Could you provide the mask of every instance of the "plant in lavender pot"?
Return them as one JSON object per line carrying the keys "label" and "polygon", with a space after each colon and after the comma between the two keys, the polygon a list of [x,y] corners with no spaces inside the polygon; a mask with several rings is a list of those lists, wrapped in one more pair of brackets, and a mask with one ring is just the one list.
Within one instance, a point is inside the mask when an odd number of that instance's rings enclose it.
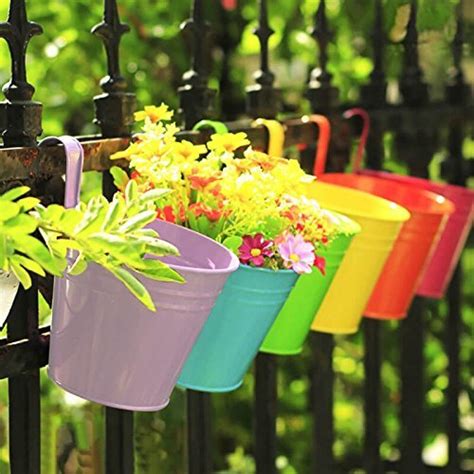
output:
{"label": "plant in lavender pot", "polygon": [[[328,212],[321,209],[316,201],[304,198],[305,185],[315,178],[305,174],[296,161],[270,156],[252,149],[246,135],[242,133],[214,134],[205,146],[176,141],[177,127],[160,119],[169,111],[163,105],[158,108],[149,107],[139,116],[145,120],[143,131],[128,149],[113,156],[129,160],[130,176],[121,169],[112,169],[117,185],[124,187],[131,178],[144,191],[154,187],[171,189],[170,193],[157,200],[159,217],[193,229],[223,243],[239,257],[241,264],[238,270],[229,278],[191,352],[180,376],[178,385],[202,391],[224,392],[237,388],[300,274],[324,273],[325,259],[318,254],[338,233],[338,221]],[[246,147],[242,157],[237,157],[236,150]]]}
{"label": "plant in lavender pot", "polygon": [[[123,409],[147,411],[158,410],[166,406],[181,369],[229,274],[238,268],[238,260],[229,250],[212,239],[186,228],[156,218],[156,201],[168,193],[167,189],[157,188],[141,193],[133,179],[108,202],[103,196],[94,197],[87,204],[78,202],[83,156],[81,144],[71,137],[49,138],[46,144],[61,142],[65,147],[67,160],[66,173],[65,207],[57,205],[43,207],[36,198],[22,198],[17,201],[28,189],[12,190],[0,198],[0,204],[6,211],[0,220],[1,270],[12,274],[27,287],[31,284],[28,270],[44,275],[44,269],[57,276],[54,285],[48,375],[59,385],[71,393],[102,404]],[[44,244],[31,235],[36,229],[40,231]]]}

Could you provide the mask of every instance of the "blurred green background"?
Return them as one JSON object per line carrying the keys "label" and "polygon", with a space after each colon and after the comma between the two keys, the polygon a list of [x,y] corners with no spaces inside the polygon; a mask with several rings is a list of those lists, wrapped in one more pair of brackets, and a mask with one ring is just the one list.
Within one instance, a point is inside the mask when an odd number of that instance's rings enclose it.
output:
{"label": "blurred green background", "polygon": [[[43,126],[45,134],[92,134],[98,132],[92,122],[94,111],[92,97],[100,92],[99,80],[105,73],[105,55],[98,39],[89,34],[90,28],[101,20],[103,2],[87,0],[48,0],[41,2],[27,2],[29,18],[44,26],[44,34],[31,40],[28,57],[29,80],[37,89],[35,98],[44,104]],[[176,91],[183,73],[189,65],[187,48],[179,32],[179,24],[189,15],[190,1],[119,0],[121,17],[133,30],[123,38],[121,50],[122,69],[141,106],[163,101],[176,108],[178,104]],[[103,412],[101,408],[65,393],[49,382],[42,370],[42,473],[103,473]],[[232,10],[226,10],[215,0],[207,4],[206,13],[215,34],[210,81],[212,87],[226,89],[218,101],[225,101],[225,118],[234,118],[244,112],[244,87],[252,82],[252,74],[258,67],[258,43],[252,32],[257,17],[256,2],[248,0],[222,0]],[[270,23],[276,32],[271,39],[272,68],[283,91],[285,111],[305,112],[309,109],[303,95],[309,70],[317,65],[317,45],[308,33],[319,0],[271,0],[269,4]],[[372,68],[370,35],[372,30],[374,0],[328,0],[327,5],[333,37],[329,50],[331,71],[343,101],[357,101],[360,84],[367,81]],[[278,471],[287,474],[308,472],[310,461],[311,418],[308,409],[310,352],[307,347],[302,356],[280,358],[278,431],[279,439]],[[336,374],[335,409],[335,452],[338,459],[360,458],[363,439],[363,350],[361,333],[338,338],[333,361]],[[186,435],[184,393],[176,389],[169,407],[161,413],[136,415],[136,461],[138,474],[177,474],[186,472],[185,445]],[[429,303],[426,326],[425,360],[426,364],[425,459],[434,464],[444,464],[447,456],[447,440],[444,432],[447,379],[447,359],[444,346],[446,302]],[[215,440],[215,464],[220,473],[253,473],[252,438],[253,374],[249,373],[242,388],[232,393],[213,397]],[[453,72],[449,46],[455,31],[454,14],[457,0],[419,0],[420,61],[434,100],[442,98],[443,88]],[[474,243],[471,239],[463,259],[465,278],[461,351],[463,388],[459,402],[463,438],[460,447],[465,460],[474,458],[473,441],[468,436],[473,424],[469,366],[473,355],[472,332],[474,320]],[[383,325],[383,394],[384,438],[381,449],[384,458],[395,459],[398,455],[400,383],[398,374],[399,332],[397,322]],[[397,82],[403,51],[400,42],[404,37],[409,9],[406,0],[385,0],[385,28],[391,43],[385,49],[390,101],[399,101]],[[7,381],[0,381],[0,472],[8,472],[7,405]],[[474,3],[465,1],[466,46],[474,44]],[[10,62],[6,43],[0,43],[0,84],[9,79]],[[474,82],[473,51],[466,47],[464,62],[465,74],[470,83]],[[386,162],[393,170],[403,167],[391,148],[391,137],[387,134]],[[432,175],[438,177],[438,165],[447,152],[442,146],[433,160]],[[85,200],[93,191],[97,180],[91,175],[86,179]],[[464,150],[467,157],[474,157],[474,141],[466,137]],[[7,18],[8,1],[1,0],[0,19]],[[44,322],[50,316],[44,311]]]}

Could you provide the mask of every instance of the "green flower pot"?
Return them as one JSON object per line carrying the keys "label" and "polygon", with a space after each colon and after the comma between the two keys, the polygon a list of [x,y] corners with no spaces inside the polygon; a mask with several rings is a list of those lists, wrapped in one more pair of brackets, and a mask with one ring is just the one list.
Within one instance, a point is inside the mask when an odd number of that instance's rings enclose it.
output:
{"label": "green flower pot", "polygon": [[341,233],[322,251],[317,254],[326,259],[326,275],[322,275],[316,268],[311,274],[301,275],[272,326],[259,351],[280,355],[292,355],[300,353],[315,316],[324,298],[354,236],[360,232],[360,226],[355,222],[340,214],[333,213],[339,220],[339,226]]}

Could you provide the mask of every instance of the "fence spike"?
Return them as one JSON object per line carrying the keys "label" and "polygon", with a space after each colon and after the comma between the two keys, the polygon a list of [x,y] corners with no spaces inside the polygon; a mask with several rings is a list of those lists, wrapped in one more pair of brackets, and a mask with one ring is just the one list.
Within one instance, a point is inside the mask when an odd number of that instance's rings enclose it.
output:
{"label": "fence spike", "polygon": [[99,82],[104,93],[94,97],[96,109],[96,117],[95,122],[100,126],[103,137],[125,136],[130,134],[133,123],[133,115],[136,105],[135,95],[127,91],[127,82],[121,74],[119,56],[119,50],[121,37],[130,30],[128,25],[121,23],[116,0],[104,0],[104,10],[103,21],[93,27],[91,32],[102,40],[107,55],[107,75]]}
{"label": "fence spike", "polygon": [[406,104],[413,106],[423,104],[428,101],[428,91],[427,86],[422,79],[422,72],[419,64],[418,43],[418,34],[416,22],[417,20],[417,0],[412,0],[410,4],[410,14],[405,38],[403,42],[404,48],[404,61],[402,75],[400,81],[400,89]]}
{"label": "fence spike", "polygon": [[387,83],[383,60],[386,40],[383,17],[383,11],[382,0],[376,0],[375,5],[374,26],[374,30],[372,34],[373,55],[374,67],[370,77],[370,83],[361,87],[361,95],[364,103],[369,107],[374,106],[381,107],[385,103]]}
{"label": "fence spike", "polygon": [[189,40],[191,51],[191,68],[184,73],[182,78],[183,84],[178,90],[180,98],[180,106],[181,112],[184,118],[185,126],[188,130],[198,121],[204,118],[210,118],[213,114],[216,91],[208,87],[208,64],[209,58],[211,29],[209,24],[204,17],[202,0],[194,0],[190,18],[184,21],[180,26],[184,36]]}
{"label": "fence spike", "polygon": [[327,69],[328,59],[328,46],[333,37],[333,32],[330,28],[326,12],[326,4],[325,0],[321,0],[314,17],[314,25],[310,33],[317,43],[319,48],[319,65],[311,70],[309,81],[307,95],[312,107],[312,111],[315,113],[328,111],[336,105],[338,98],[338,92],[336,88],[331,85],[332,75]]}
{"label": "fence spike", "polygon": [[2,87],[7,101],[0,103],[0,127],[5,146],[33,146],[36,142],[36,138],[42,133],[41,122],[42,105],[32,100],[35,91],[34,86],[27,82],[26,59],[26,53],[29,41],[34,35],[40,35],[43,31],[41,26],[37,23],[28,21],[25,0],[11,0],[7,21],[0,23],[0,37],[4,38],[8,45],[11,58],[11,79]]}
{"label": "fence spike", "polygon": [[470,88],[466,81],[461,65],[463,54],[463,48],[465,40],[464,33],[464,27],[462,15],[463,7],[463,1],[461,0],[456,9],[456,31],[451,45],[451,49],[453,57],[453,65],[452,70],[446,90],[447,101],[452,104],[461,104],[466,103],[470,95]]}
{"label": "fence spike", "polygon": [[259,117],[274,118],[277,114],[280,107],[280,92],[273,87],[275,77],[269,66],[269,39],[274,33],[273,29],[269,26],[268,15],[267,0],[258,0],[259,8],[259,18],[258,25],[253,31],[259,40],[260,48],[260,67],[254,74],[255,84],[246,88],[247,94],[247,111],[250,116],[255,118]]}
{"label": "fence spike", "polygon": [[[471,93],[469,85],[466,83],[464,74],[461,65],[463,55],[464,35],[464,28],[462,15],[463,3],[462,1],[457,5],[456,12],[456,31],[451,45],[451,49],[453,57],[453,63],[452,70],[445,89],[447,102],[450,104],[458,106],[464,104],[469,103]],[[462,160],[462,147],[463,125],[462,121],[453,120],[450,125],[450,129],[448,137],[448,146],[450,158],[443,160],[441,164],[441,174],[443,178],[452,183],[465,185],[465,177],[473,174],[469,166],[469,161]]]}

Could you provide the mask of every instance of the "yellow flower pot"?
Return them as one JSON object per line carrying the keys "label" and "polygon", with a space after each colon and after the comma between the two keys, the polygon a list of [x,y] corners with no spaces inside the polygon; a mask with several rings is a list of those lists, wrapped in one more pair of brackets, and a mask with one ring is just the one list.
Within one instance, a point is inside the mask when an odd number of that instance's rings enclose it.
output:
{"label": "yellow flower pot", "polygon": [[349,334],[357,331],[365,308],[401,228],[403,223],[409,219],[410,213],[404,208],[392,202],[367,193],[331,184],[316,181],[307,186],[307,197],[316,199],[322,207],[347,215],[361,226],[361,232],[355,236],[348,250],[325,298],[315,317],[311,327],[312,330],[334,334]]}

